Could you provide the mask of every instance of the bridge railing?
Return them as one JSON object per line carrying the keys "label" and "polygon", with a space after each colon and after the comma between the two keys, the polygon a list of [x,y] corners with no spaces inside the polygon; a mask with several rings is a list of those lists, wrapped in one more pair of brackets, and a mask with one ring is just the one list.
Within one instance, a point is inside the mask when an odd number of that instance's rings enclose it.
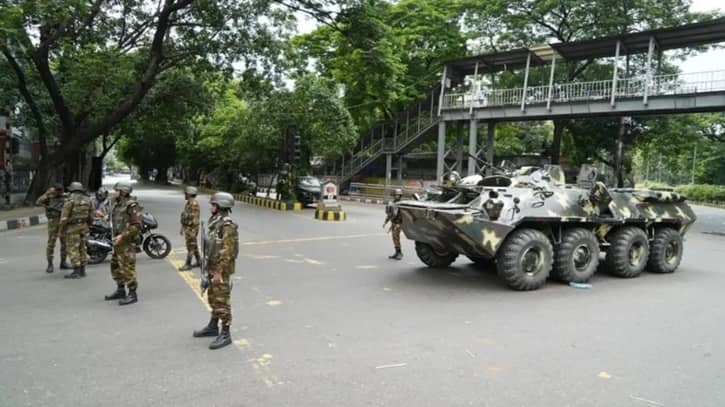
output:
{"label": "bridge railing", "polygon": [[455,93],[444,94],[442,109],[483,108],[491,106],[504,106],[525,104],[566,103],[571,102],[609,100],[612,96],[612,92],[616,87],[615,98],[629,98],[662,96],[705,93],[719,91],[725,91],[725,70],[717,71],[683,74],[671,74],[654,76],[649,79],[645,76],[626,78],[618,78],[615,87],[612,80],[591,81],[587,82],[553,83],[553,86],[535,86],[526,88],[524,98],[524,88],[494,89],[475,92]]}

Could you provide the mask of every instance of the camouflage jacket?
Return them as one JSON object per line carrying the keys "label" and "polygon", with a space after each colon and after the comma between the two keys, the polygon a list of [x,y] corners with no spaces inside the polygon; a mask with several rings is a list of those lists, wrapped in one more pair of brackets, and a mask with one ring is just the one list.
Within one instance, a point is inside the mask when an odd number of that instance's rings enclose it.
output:
{"label": "camouflage jacket", "polygon": [[217,214],[212,216],[209,220],[208,229],[204,237],[206,240],[204,255],[210,267],[211,272],[219,269],[230,274],[234,273],[234,262],[238,255],[238,227],[228,215],[221,215]]}
{"label": "camouflage jacket", "polygon": [[184,209],[181,215],[181,225],[185,227],[198,227],[200,222],[200,209],[199,204],[196,198],[190,197],[187,201]]}
{"label": "camouflage jacket", "polygon": [[112,217],[111,219],[114,237],[120,235],[122,236],[121,241],[135,241],[141,229],[140,208],[137,202],[129,196],[120,200],[117,200],[112,208]]}
{"label": "camouflage jacket", "polygon": [[69,226],[82,225],[87,228],[92,223],[93,217],[93,209],[89,197],[80,192],[73,192],[65,201],[61,214],[60,221],[60,226],[61,230]]}
{"label": "camouflage jacket", "polygon": [[390,201],[386,206],[386,218],[385,223],[390,222],[394,224],[402,224],[402,218],[400,212],[398,208],[395,204],[395,201]]}
{"label": "camouflage jacket", "polygon": [[35,203],[40,206],[44,206],[45,208],[46,217],[50,219],[59,219],[66,199],[63,195],[55,196],[50,196],[47,191],[37,199]]}

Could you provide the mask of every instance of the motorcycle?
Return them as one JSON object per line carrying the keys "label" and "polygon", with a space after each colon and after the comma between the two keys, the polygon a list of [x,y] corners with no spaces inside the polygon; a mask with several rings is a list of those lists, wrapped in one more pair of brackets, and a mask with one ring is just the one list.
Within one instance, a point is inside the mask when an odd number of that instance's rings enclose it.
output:
{"label": "motorcycle", "polygon": [[[143,213],[141,216],[141,235],[138,243],[146,254],[153,259],[162,259],[168,256],[172,248],[170,240],[166,237],[160,234],[151,232],[158,227],[158,223],[155,217],[149,213]],[[90,228],[89,238],[87,242],[88,264],[97,264],[103,262],[111,251],[113,251],[113,244],[111,226],[102,218],[96,218]]]}

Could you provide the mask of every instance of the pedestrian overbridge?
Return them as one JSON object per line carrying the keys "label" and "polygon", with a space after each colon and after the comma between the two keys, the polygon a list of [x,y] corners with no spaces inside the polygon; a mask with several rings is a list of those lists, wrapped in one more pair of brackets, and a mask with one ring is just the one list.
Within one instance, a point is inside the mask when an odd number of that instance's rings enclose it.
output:
{"label": "pedestrian overbridge", "polygon": [[[429,96],[387,122],[378,124],[362,137],[353,152],[344,156],[341,161],[341,182],[346,183],[372,163],[386,157],[386,185],[392,184],[392,172],[397,172],[398,184],[402,184],[403,155],[437,135],[437,178],[452,170],[463,172],[463,162],[467,161],[467,174],[473,174],[479,171],[477,160],[466,158],[470,155],[493,162],[493,144],[496,122],[510,121],[570,119],[589,117],[633,116],[725,111],[725,70],[681,74],[663,71],[661,64],[663,51],[696,47],[725,42],[725,17],[678,27],[646,31],[591,40],[566,43],[556,43],[534,48],[523,48],[451,60],[445,64],[439,85]],[[611,66],[611,77],[596,81],[579,81],[571,72],[602,58]],[[521,85],[516,87],[499,87],[504,71],[508,76],[521,78]],[[487,123],[487,138],[482,146],[478,139],[478,128],[483,123]],[[446,126],[456,126],[455,142],[448,143]],[[635,55],[639,65],[635,69],[631,62]],[[464,140],[464,127],[468,127],[468,141]]]}

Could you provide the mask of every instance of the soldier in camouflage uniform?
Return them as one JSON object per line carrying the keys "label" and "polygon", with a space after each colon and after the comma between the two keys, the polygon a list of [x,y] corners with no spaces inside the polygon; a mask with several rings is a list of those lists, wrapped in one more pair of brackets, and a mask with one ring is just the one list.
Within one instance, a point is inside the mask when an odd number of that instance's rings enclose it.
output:
{"label": "soldier in camouflage uniform", "polygon": [[54,273],[53,259],[56,240],[60,238],[60,257],[61,259],[60,268],[65,269],[69,268],[66,262],[66,243],[59,231],[58,227],[65,198],[63,194],[63,188],[62,184],[57,184],[50,188],[36,200],[36,205],[44,206],[47,219],[48,219],[48,238],[46,248],[47,266],[46,273]]}
{"label": "soldier in camouflage uniform", "polygon": [[[200,330],[193,331],[193,337],[217,337],[209,346],[210,350],[217,349],[231,344],[230,327],[232,319],[230,296],[232,288],[232,275],[235,271],[235,260],[238,254],[238,235],[237,226],[229,216],[235,200],[231,194],[224,192],[217,192],[211,198],[211,216],[207,230],[204,236],[205,242],[205,247],[204,257],[207,267],[206,271],[210,277],[211,282],[207,295],[209,305],[212,310],[209,324]],[[219,329],[219,323],[221,319],[221,333]]]}
{"label": "soldier in camouflage uniform", "polygon": [[119,305],[128,305],[138,301],[137,295],[136,260],[136,246],[141,230],[140,210],[137,201],[131,197],[132,187],[130,183],[121,181],[117,183],[114,188],[117,195],[113,206],[111,219],[114,249],[111,261],[111,275],[117,286],[116,291],[109,295],[105,296],[105,300],[119,300]]}
{"label": "soldier in camouflage uniform", "polygon": [[85,277],[85,268],[87,260],[86,242],[88,238],[89,228],[93,218],[93,211],[90,199],[84,192],[83,185],[79,182],[72,182],[68,188],[70,195],[66,200],[62,210],[59,228],[65,239],[68,247],[68,252],[73,270],[63,278],[74,279]]}
{"label": "soldier in camouflage uniform", "polygon": [[390,229],[395,250],[395,253],[389,257],[390,259],[401,260],[403,256],[401,248],[400,238],[402,219],[399,211],[397,207],[392,204],[399,202],[402,198],[402,189],[396,189],[393,195],[394,199],[386,207],[386,219],[383,225],[384,229],[388,222],[392,223]]}
{"label": "soldier in camouflage uniform", "polygon": [[[184,236],[186,245],[187,252],[186,263],[179,269],[182,271],[188,271],[195,267],[200,266],[200,256],[197,241],[199,231],[200,217],[200,210],[198,202],[196,198],[197,192],[197,188],[190,186],[186,186],[185,191],[186,204],[181,216],[181,227],[180,234]],[[196,262],[192,264],[192,255]]]}

